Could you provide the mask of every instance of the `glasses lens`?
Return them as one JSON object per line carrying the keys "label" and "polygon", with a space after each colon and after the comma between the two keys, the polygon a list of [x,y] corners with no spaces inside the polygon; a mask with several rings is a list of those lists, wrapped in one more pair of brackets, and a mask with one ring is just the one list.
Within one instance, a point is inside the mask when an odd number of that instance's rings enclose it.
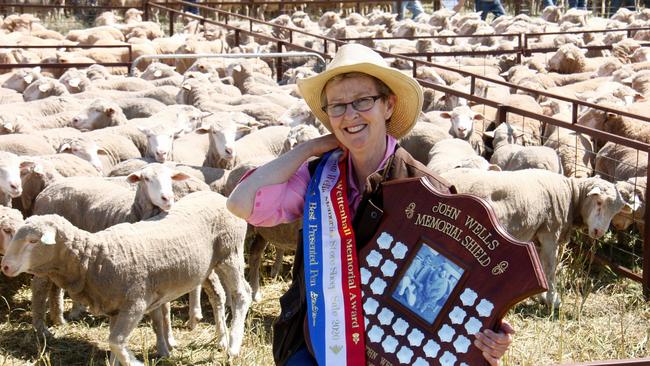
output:
{"label": "glasses lens", "polygon": [[347,106],[347,104],[333,104],[335,105],[331,105],[327,106],[327,111],[326,109],[327,114],[331,117],[338,117],[344,114],[346,110]]}
{"label": "glasses lens", "polygon": [[365,98],[360,98],[352,102],[352,105],[355,110],[362,112],[366,111],[372,108],[374,104],[375,99],[372,97],[363,97]]}

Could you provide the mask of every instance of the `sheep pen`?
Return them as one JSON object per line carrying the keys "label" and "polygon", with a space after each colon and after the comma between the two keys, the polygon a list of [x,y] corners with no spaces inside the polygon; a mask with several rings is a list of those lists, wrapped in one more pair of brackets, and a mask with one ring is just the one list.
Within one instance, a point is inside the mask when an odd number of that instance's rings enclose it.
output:
{"label": "sheep pen", "polygon": [[[643,289],[640,284],[616,275],[609,267],[599,265],[574,247],[562,248],[558,258],[559,273],[557,279],[557,287],[562,299],[562,305],[551,310],[531,299],[518,305],[506,315],[507,319],[517,331],[512,347],[502,362],[505,366],[559,364],[605,360],[642,358],[650,356],[650,306],[644,297]],[[155,336],[150,325],[151,320],[146,317],[132,333],[128,346],[145,365],[273,365],[273,359],[271,350],[272,336],[271,324],[280,311],[278,299],[286,290],[291,282],[292,253],[285,253],[283,260],[283,268],[277,278],[270,277],[276,258],[273,246],[268,246],[260,265],[260,288],[262,301],[252,303],[246,319],[245,336],[239,357],[231,357],[217,347],[214,337],[214,317],[206,296],[203,301],[204,319],[193,331],[186,326],[189,303],[186,298],[172,302],[172,326],[178,345],[167,358],[157,358]],[[80,320],[51,328],[54,338],[43,338],[32,330],[31,320],[29,280],[25,277],[10,280],[0,273],[0,365],[109,365],[108,317],[86,315]],[[618,241],[617,233],[610,231],[597,243],[581,233],[574,233],[571,241],[585,251],[592,250],[595,245],[602,248]],[[639,241],[639,231],[632,229],[630,241]],[[485,114],[486,121],[492,119],[480,104],[475,110]],[[168,27],[166,15],[161,13],[161,29]],[[72,309],[72,301],[65,299],[65,315]],[[503,32],[507,24],[502,22],[492,25]],[[184,26],[177,18],[175,28],[180,31]],[[248,249],[251,243],[247,243],[246,264],[249,265]],[[311,19],[318,22],[318,15],[312,15]],[[431,12],[429,3],[424,6]],[[297,18],[291,18],[297,26]],[[16,281],[19,289],[15,293]],[[523,16],[516,20],[523,21]]]}

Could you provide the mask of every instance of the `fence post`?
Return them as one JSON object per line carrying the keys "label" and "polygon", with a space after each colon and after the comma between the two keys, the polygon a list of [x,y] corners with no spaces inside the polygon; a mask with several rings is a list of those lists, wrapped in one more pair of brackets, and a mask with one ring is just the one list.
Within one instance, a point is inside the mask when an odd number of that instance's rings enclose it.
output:
{"label": "fence post", "polygon": [[496,125],[499,125],[506,122],[507,118],[507,112],[508,106],[506,105],[498,104],[497,107],[497,114],[496,116],[498,124]]}
{"label": "fence post", "polygon": [[144,0],[143,3],[143,9],[144,21],[148,21],[149,19],[149,13],[148,0]]}
{"label": "fence post", "polygon": [[[650,225],[645,224],[643,227],[643,271],[642,275],[643,285],[643,294],[646,300],[650,300]],[[645,208],[645,212],[643,214],[644,221],[650,214],[650,205],[646,204]],[[648,194],[650,191],[650,187],[646,182],[645,192],[645,196],[649,198]],[[646,173],[646,178],[650,179],[650,169]],[[650,154],[648,157],[649,164],[650,162]]]}
{"label": "fence post", "polygon": [[[276,79],[278,83],[281,81],[283,72],[282,62],[282,58],[277,56],[276,61]],[[282,41],[278,41],[277,46],[277,51],[278,53],[282,53]]]}
{"label": "fence post", "polygon": [[173,10],[168,10],[169,26],[169,35],[170,37],[173,36],[174,32],[174,13],[171,11]]}

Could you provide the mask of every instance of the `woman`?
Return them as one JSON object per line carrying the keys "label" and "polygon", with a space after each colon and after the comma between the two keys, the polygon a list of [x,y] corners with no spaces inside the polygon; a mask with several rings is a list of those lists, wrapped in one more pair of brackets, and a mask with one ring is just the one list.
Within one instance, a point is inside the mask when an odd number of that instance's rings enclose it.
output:
{"label": "woman", "polygon": [[[311,200],[322,176],[323,167],[333,160],[339,161],[341,179],[347,187],[345,208],[352,219],[357,252],[372,238],[381,216],[381,182],[399,178],[427,176],[434,187],[443,191],[450,191],[450,186],[428,170],[397,145],[397,139],[405,135],[414,125],[422,107],[423,99],[422,89],[414,79],[388,66],[381,56],[367,47],[356,44],[349,44],[341,47],[325,72],[297,82],[300,91],[313,113],[332,133],[299,145],[290,151],[254,171],[242,180],[229,197],[227,206],[235,214],[258,226],[271,226],[304,218],[307,223],[311,218]],[[306,297],[305,261],[303,244],[298,244],[293,272],[293,282],[289,290],[280,299],[282,310],[279,318],[274,325],[274,357],[277,364],[296,365],[316,364],[317,359],[322,361],[320,350],[314,348],[312,338],[322,336],[320,328],[307,321],[307,303],[321,295],[313,295],[311,300]],[[496,365],[509,346],[513,329],[504,322],[500,334],[487,329],[476,336],[475,344],[490,364]],[[312,161],[308,159],[324,155],[325,157]]]}

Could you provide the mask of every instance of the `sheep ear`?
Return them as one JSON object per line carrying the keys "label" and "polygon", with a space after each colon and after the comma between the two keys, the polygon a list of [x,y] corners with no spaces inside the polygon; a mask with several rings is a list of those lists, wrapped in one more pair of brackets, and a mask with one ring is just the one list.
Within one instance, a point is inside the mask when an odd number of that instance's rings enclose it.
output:
{"label": "sheep ear", "polygon": [[645,95],[643,95],[639,93],[635,93],[633,99],[634,102],[641,102],[646,100],[644,96]]}
{"label": "sheep ear", "polygon": [[204,134],[209,133],[211,129],[210,125],[206,124],[202,124],[195,129],[195,133],[200,134]]}
{"label": "sheep ear", "polygon": [[175,181],[180,181],[185,180],[191,178],[191,176],[183,172],[177,171],[170,177]]}
{"label": "sheep ear", "polygon": [[602,193],[600,188],[598,187],[593,187],[587,194],[587,196],[596,195],[600,195]]}
{"label": "sheep ear", "polygon": [[23,79],[27,84],[31,84],[33,80],[33,76],[32,74],[28,74],[24,76]]}
{"label": "sheep ear", "polygon": [[56,233],[54,229],[52,228],[48,228],[43,234],[40,240],[43,244],[48,245],[55,245],[56,243]]}
{"label": "sheep ear", "polygon": [[68,143],[64,143],[59,146],[58,151],[60,153],[67,152],[71,150],[71,145]]}
{"label": "sheep ear", "polygon": [[188,83],[183,83],[181,87],[186,90],[190,91],[192,90],[192,86]]}
{"label": "sheep ear", "polygon": [[78,78],[73,78],[68,81],[68,83],[71,87],[75,87],[75,88],[79,86],[81,80]]}
{"label": "sheep ear", "polygon": [[491,138],[494,138],[495,132],[496,131],[484,131],[483,134],[484,135]]}
{"label": "sheep ear", "polygon": [[452,118],[451,114],[450,114],[447,112],[442,112],[441,114],[440,112],[440,117],[444,118],[445,119],[450,119]]}
{"label": "sheep ear", "polygon": [[3,128],[4,128],[9,131],[14,132],[14,127],[13,123],[9,122],[3,124]]}
{"label": "sheep ear", "polygon": [[488,171],[502,171],[502,170],[498,165],[494,164],[489,164],[488,169]]}
{"label": "sheep ear", "polygon": [[32,72],[36,73],[40,73],[41,71],[41,67],[39,66],[35,67],[32,70]]}
{"label": "sheep ear", "polygon": [[107,107],[104,112],[107,116],[111,116],[114,115],[115,111],[115,109],[111,107]]}
{"label": "sheep ear", "polygon": [[98,148],[97,150],[97,154],[100,155],[108,155],[108,153],[105,149],[101,148]]}
{"label": "sheep ear", "polygon": [[52,84],[48,83],[45,83],[38,86],[38,90],[43,93],[47,92],[48,91],[52,88]]}
{"label": "sheep ear", "polygon": [[127,182],[133,184],[139,182],[141,179],[141,171],[137,171],[128,175],[126,179]]}
{"label": "sheep ear", "polygon": [[160,70],[156,70],[153,75],[155,76],[153,77],[158,77],[162,76],[162,71]]}
{"label": "sheep ear", "polygon": [[475,120],[483,120],[484,118],[484,116],[482,114],[478,113],[476,113],[473,118]]}

